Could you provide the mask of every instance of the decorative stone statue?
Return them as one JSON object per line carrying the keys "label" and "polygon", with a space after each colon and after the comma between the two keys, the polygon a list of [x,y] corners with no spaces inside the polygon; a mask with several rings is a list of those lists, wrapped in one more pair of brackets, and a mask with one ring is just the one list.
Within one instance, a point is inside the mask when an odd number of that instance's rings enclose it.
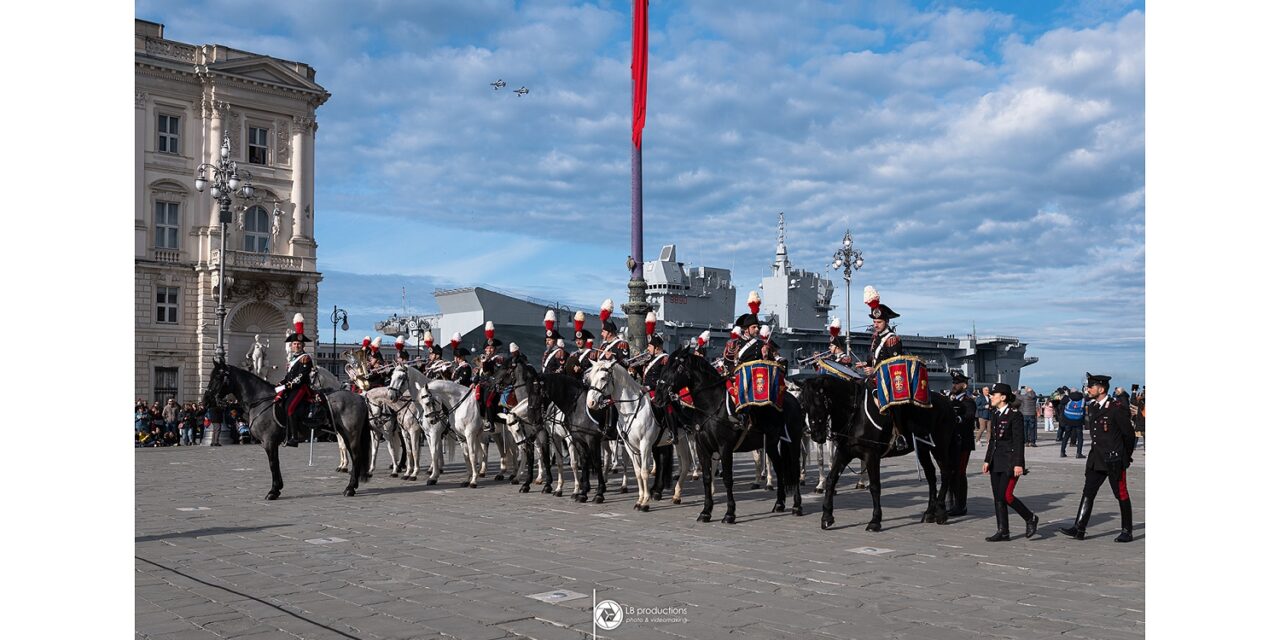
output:
{"label": "decorative stone statue", "polygon": [[270,347],[269,338],[263,344],[260,334],[255,334],[255,340],[247,355],[251,369],[258,377],[265,378],[268,372],[266,360],[266,350]]}

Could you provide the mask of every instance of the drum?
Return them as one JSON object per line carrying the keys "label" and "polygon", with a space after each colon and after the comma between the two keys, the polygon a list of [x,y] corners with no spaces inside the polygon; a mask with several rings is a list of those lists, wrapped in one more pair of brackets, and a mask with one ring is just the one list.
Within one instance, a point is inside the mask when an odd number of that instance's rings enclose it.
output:
{"label": "drum", "polygon": [[744,407],[755,406],[769,406],[778,410],[782,409],[783,380],[785,376],[785,369],[780,363],[772,361],[758,360],[740,364],[735,370],[736,411],[741,411]]}
{"label": "drum", "polygon": [[875,370],[875,396],[881,413],[887,412],[890,407],[911,404],[924,408],[931,407],[926,364],[917,357],[904,355],[888,359],[880,363]]}
{"label": "drum", "polygon": [[847,366],[831,360],[819,359],[816,363],[820,375],[832,375],[847,381],[851,381],[857,379],[861,379],[863,376]]}

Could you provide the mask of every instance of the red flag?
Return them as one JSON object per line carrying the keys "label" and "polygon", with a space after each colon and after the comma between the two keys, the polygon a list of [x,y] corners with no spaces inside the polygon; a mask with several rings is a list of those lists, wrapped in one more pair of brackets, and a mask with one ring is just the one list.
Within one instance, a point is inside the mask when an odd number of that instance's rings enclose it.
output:
{"label": "red flag", "polygon": [[647,0],[634,0],[634,7],[632,72],[633,86],[632,106],[633,110],[633,144],[637,147],[641,146],[642,131],[645,123],[647,88],[647,51],[648,47],[647,30]]}

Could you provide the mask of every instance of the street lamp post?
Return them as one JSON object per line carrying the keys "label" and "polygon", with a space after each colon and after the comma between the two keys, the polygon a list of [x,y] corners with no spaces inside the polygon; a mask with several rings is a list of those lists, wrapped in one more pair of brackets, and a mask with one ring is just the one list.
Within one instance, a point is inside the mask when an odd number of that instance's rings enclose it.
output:
{"label": "street lamp post", "polygon": [[846,312],[845,335],[845,350],[846,354],[852,355],[851,342],[851,296],[850,289],[853,270],[860,270],[864,263],[861,250],[853,247],[851,232],[846,230],[840,247],[833,254],[832,268],[843,272],[843,277],[846,284]]}
{"label": "street lamp post", "polygon": [[[339,321],[341,322],[342,328],[345,332],[349,329],[348,316],[346,309],[340,309],[335,305],[331,316],[331,321],[333,325],[333,338],[332,347],[334,350],[332,357],[336,367],[336,332]],[[336,370],[330,369],[335,375],[339,375]]]}
{"label": "street lamp post", "polygon": [[195,185],[197,192],[203,192],[206,185],[210,187],[210,195],[219,203],[220,243],[218,269],[218,305],[216,311],[218,330],[217,344],[215,350],[215,360],[225,362],[224,328],[226,313],[225,302],[225,264],[227,259],[226,246],[227,225],[231,222],[231,205],[233,196],[237,195],[245,199],[252,198],[254,191],[251,181],[251,173],[238,167],[237,163],[230,159],[231,150],[229,135],[224,137],[220,152],[220,157],[217,163],[202,163],[196,168]]}

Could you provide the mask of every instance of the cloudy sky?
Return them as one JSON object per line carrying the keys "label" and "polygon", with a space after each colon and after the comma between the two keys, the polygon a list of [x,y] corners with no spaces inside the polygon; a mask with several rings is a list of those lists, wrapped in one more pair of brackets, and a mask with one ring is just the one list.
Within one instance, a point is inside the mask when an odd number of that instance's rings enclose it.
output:
{"label": "cloudy sky", "polygon": [[[786,211],[792,261],[821,272],[848,226],[867,263],[854,279],[855,313],[864,315],[858,291],[870,282],[900,314],[900,332],[931,334],[1017,335],[1041,361],[1024,371],[1023,380],[1041,389],[1078,382],[1085,369],[1110,373],[1123,385],[1145,379],[1145,8],[1142,3],[1094,0],[1061,3],[988,2],[757,2],[701,0],[651,3],[648,117],[644,137],[646,259],[673,241],[685,263],[733,268],[742,301],[772,260],[777,212]],[[165,24],[168,38],[194,44],[216,43],[311,64],[332,98],[318,112],[317,236],[321,272],[320,315],[337,303],[352,312],[352,340],[372,331],[372,322],[402,309],[403,286],[409,312],[435,312],[434,288],[483,284],[585,306],[625,298],[630,212],[630,2],[577,3],[488,1],[260,2],[244,0],[193,2],[141,0],[135,16]],[[488,85],[500,77],[509,85],[499,92]]]}

